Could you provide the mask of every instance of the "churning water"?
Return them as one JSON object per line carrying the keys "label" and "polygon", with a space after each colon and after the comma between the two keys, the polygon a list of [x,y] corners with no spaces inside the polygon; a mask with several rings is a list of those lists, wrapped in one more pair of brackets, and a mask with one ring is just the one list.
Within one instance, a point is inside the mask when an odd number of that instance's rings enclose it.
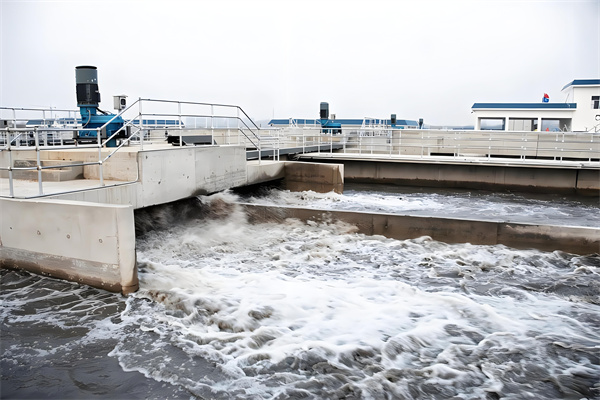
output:
{"label": "churning water", "polygon": [[[502,246],[448,245],[425,237],[413,240],[396,240],[354,233],[354,227],[338,223],[306,224],[291,219],[282,224],[269,223],[249,224],[234,195],[223,193],[189,202],[137,213],[140,291],[126,298],[87,287],[19,272],[2,270],[2,397],[273,399],[447,399],[600,398],[600,256],[516,250]],[[309,193],[294,195],[285,192],[272,194],[269,203],[294,197],[322,201],[324,197]],[[569,207],[556,206],[557,213],[571,214]],[[329,203],[346,203],[344,195]]]}
{"label": "churning water", "polygon": [[357,184],[345,184],[344,194],[307,192],[269,191],[267,196],[255,196],[249,195],[246,201],[257,204],[304,207],[308,208],[387,213],[420,216],[429,216],[486,220],[519,223],[533,223],[550,225],[600,227],[600,204],[597,197],[576,197],[560,195],[526,195],[508,192],[498,192],[412,188],[389,185]]}

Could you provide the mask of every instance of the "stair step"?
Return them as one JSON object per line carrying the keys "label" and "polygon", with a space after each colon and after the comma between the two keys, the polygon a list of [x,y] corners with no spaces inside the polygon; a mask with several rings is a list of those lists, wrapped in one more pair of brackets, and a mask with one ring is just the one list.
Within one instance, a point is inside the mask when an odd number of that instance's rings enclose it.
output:
{"label": "stair step", "polygon": [[[65,181],[79,179],[83,179],[83,166],[78,165],[70,166],[70,164],[78,164],[82,162],[78,161],[53,160],[41,160],[41,167],[51,167],[56,166],[56,168],[42,169],[42,181],[53,181],[51,182]],[[34,180],[38,180],[38,173],[37,169],[32,169],[30,170],[13,170],[13,179]],[[15,160],[13,164],[15,168],[37,168],[37,160]],[[1,171],[0,176],[4,178],[8,178],[8,171]]]}

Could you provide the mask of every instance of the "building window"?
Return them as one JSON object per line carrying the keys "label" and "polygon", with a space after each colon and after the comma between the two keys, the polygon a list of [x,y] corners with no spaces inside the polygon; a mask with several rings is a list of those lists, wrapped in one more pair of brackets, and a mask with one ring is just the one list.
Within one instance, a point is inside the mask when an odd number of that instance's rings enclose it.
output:
{"label": "building window", "polygon": [[593,96],[591,97],[592,105],[592,109],[600,109],[600,96]]}

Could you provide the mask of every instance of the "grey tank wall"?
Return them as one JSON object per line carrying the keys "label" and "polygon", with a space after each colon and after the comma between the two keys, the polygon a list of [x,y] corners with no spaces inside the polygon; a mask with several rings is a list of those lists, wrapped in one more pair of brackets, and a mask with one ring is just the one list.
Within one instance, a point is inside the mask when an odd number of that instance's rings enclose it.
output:
{"label": "grey tank wall", "polygon": [[0,267],[21,269],[92,286],[115,292],[130,293],[136,291],[139,285],[136,264],[134,215],[132,206],[101,204],[62,200],[40,199],[34,200],[0,199],[0,209],[2,213],[2,222],[0,226]]}
{"label": "grey tank wall", "polygon": [[[462,164],[403,162],[394,162],[362,160],[350,160],[337,158],[329,162],[344,164],[344,180],[349,181],[371,183],[384,183],[408,186],[446,187],[486,190],[495,190],[500,189],[531,192],[571,193],[593,196],[600,196],[600,169],[590,169],[561,168],[530,166],[526,167],[514,166]],[[310,157],[321,162],[328,160]]]}
{"label": "grey tank wall", "polygon": [[536,249],[544,251],[552,251],[559,250],[582,255],[600,252],[600,228],[553,226],[502,222],[415,216],[344,211],[330,211],[289,207],[278,207],[243,204],[252,222],[276,221],[281,222],[288,218],[294,218],[304,221],[341,221],[356,226],[358,232],[368,235],[378,235],[401,240],[428,236],[436,240],[448,243],[468,243],[480,245],[491,245],[500,244],[519,249]]}

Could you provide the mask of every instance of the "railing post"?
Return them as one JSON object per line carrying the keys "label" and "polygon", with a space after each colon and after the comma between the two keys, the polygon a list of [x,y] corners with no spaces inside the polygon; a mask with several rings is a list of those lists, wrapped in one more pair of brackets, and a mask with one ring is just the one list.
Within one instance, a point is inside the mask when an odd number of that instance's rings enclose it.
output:
{"label": "railing post", "polygon": [[[12,153],[11,146],[10,129],[11,128],[7,129],[7,142],[8,160],[9,164],[8,165],[9,171],[8,169],[9,177],[9,188],[10,198],[14,198],[13,176],[13,172],[12,168],[13,166]],[[16,128],[16,125],[13,126]]]}
{"label": "railing post", "polygon": [[334,153],[333,152],[333,130],[332,130],[330,138],[330,154]]}
{"label": "railing post", "polygon": [[398,155],[401,156],[402,154],[402,129],[401,129],[396,132],[398,132],[399,142]]}
{"label": "railing post", "polygon": [[99,172],[100,186],[104,186],[103,173],[103,167],[102,152],[101,154],[102,149],[101,138],[101,134],[100,129],[96,129],[97,134],[98,150],[98,167]]}
{"label": "railing post", "polygon": [[181,106],[181,102],[178,102],[179,123],[179,147],[181,147],[183,146],[182,127]]}
{"label": "railing post", "polygon": [[182,112],[181,103],[182,102],[178,101],[178,123],[179,129],[182,129]]}
{"label": "railing post", "polygon": [[138,99],[139,115],[140,137],[139,135],[140,145],[140,150],[143,150],[144,135],[143,128],[143,117],[142,104],[142,100],[140,96]]}
{"label": "railing post", "polygon": [[322,128],[318,136],[317,146],[318,150],[318,154],[320,154],[321,146],[321,141],[323,133],[323,132]]}
{"label": "railing post", "polygon": [[359,154],[362,154],[362,140],[363,136],[361,133],[359,136],[359,144],[358,142],[359,146],[358,146],[359,148]]}
{"label": "railing post", "polygon": [[589,150],[590,150],[588,161],[589,162],[593,161],[592,160],[593,149],[594,135],[593,133],[590,133],[590,146]]}
{"label": "railing post", "polygon": [[240,127],[240,118],[239,113],[240,115],[240,111],[239,107],[236,107],[236,121],[238,140],[238,145],[241,144]]}
{"label": "railing post", "polygon": [[524,143],[523,148],[523,161],[525,161],[527,157],[528,143],[529,140],[527,131],[524,131],[523,138]]}
{"label": "railing post", "polygon": [[35,146],[37,166],[38,180],[38,191],[40,196],[43,195],[42,171],[40,153],[39,142],[38,129],[36,126],[34,129],[34,136]]}
{"label": "railing post", "polygon": [[306,133],[303,129],[302,134],[302,152],[303,154],[307,151],[305,151],[306,143]]}
{"label": "railing post", "polygon": [[564,150],[565,134],[563,131],[562,136],[561,144],[562,142],[561,149],[561,153],[560,162],[564,161],[563,160]]}

